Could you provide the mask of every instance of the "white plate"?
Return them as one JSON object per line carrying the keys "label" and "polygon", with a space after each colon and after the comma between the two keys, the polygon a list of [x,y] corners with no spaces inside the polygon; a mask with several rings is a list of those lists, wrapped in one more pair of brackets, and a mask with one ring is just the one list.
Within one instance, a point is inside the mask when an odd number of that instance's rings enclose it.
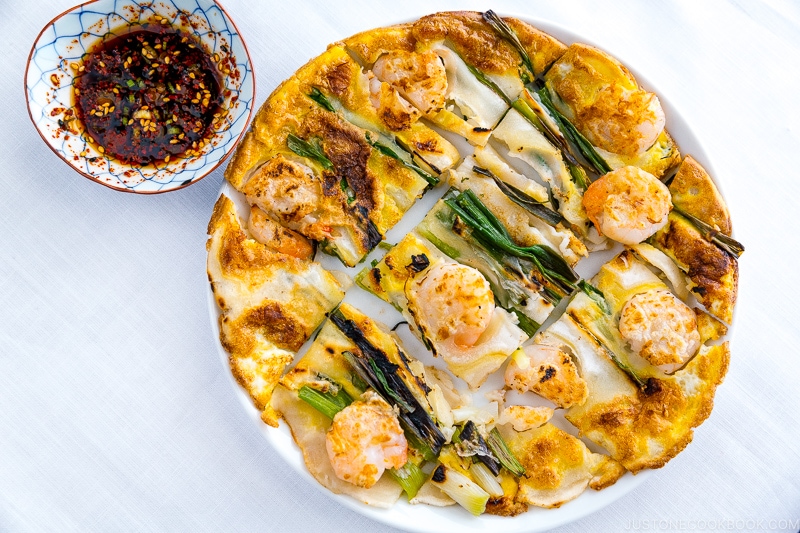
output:
{"label": "white plate", "polygon": [[[390,509],[381,509],[366,505],[350,497],[332,493],[320,485],[307,471],[300,450],[295,444],[285,422],[277,430],[263,423],[247,392],[238,385],[230,372],[227,353],[218,342],[217,347],[226,372],[243,407],[268,442],[299,475],[338,503],[363,515],[396,528],[421,533],[453,533],[478,532],[529,533],[545,531],[580,519],[607,506],[633,490],[654,472],[649,470],[634,475],[627,473],[612,486],[598,492],[588,489],[576,499],[556,509],[530,508],[527,512],[512,518],[487,515],[473,516],[457,505],[442,508],[424,505],[409,505],[403,497]],[[691,155],[714,177],[714,170],[699,141],[677,109],[639,72],[625,61],[624,55],[587,40],[562,27],[543,20],[511,14],[566,43],[581,42],[603,49],[624,64],[632,73],[642,87],[657,94],[665,111],[668,130],[677,143],[683,156]],[[354,286],[344,299],[372,317],[391,326],[403,319],[392,307]],[[429,191],[385,237],[388,242],[396,242],[420,221],[447,188],[440,186],[437,190]],[[441,361],[428,357],[427,351],[410,334],[401,336],[408,353],[428,364],[440,365]],[[318,255],[317,259],[328,269],[344,271],[352,276],[372,260],[384,253],[375,249],[359,267],[348,269],[333,258]],[[219,311],[209,287],[207,300],[214,334],[219,339],[218,315]],[[578,265],[579,272],[586,278],[595,272],[603,261]],[[225,182],[221,191],[241,204],[241,196]],[[556,425],[575,434],[575,429],[561,419],[553,421]],[[491,389],[493,383],[489,382],[475,395],[478,402],[481,391]],[[586,442],[593,451],[601,451],[596,445]],[[297,359],[305,352],[304,346]]]}

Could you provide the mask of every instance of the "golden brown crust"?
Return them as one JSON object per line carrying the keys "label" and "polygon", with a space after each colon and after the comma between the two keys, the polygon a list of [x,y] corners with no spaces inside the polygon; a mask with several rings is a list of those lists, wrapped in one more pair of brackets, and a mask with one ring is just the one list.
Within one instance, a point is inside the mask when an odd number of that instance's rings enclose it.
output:
{"label": "golden brown crust", "polygon": [[[515,49],[502,38],[496,32],[483,18],[481,13],[462,11],[437,13],[423,17],[414,23],[411,30],[418,43],[429,43],[446,40],[466,62],[485,72],[501,74],[516,70],[522,61]],[[510,17],[504,19],[516,32],[529,54],[537,73],[544,71],[545,67],[557,59],[566,49],[565,45],[547,34],[522,21]]]}
{"label": "golden brown crust", "polygon": [[210,237],[207,243],[208,257],[207,269],[212,291],[221,310],[219,319],[221,344],[229,354],[231,370],[237,380],[250,394],[256,406],[264,411],[262,417],[269,425],[277,425],[277,420],[270,406],[271,394],[286,365],[292,361],[293,356],[323,319],[325,315],[344,296],[337,281],[317,264],[277,252],[248,237],[237,215],[235,205],[227,196],[221,195],[215,205],[208,228]]}
{"label": "golden brown crust", "polygon": [[414,52],[416,41],[411,32],[411,23],[398,25],[364,31],[348,38],[343,40],[342,44],[357,55],[367,66],[371,66],[381,55],[390,51],[400,50],[407,52]]}
{"label": "golden brown crust", "polygon": [[591,453],[583,442],[553,425],[548,423],[538,428],[519,433],[506,431],[504,435],[510,448],[525,469],[525,474],[519,480],[519,489],[515,501],[546,508],[556,508],[573,499],[582,493],[592,480],[599,476],[607,486],[614,483],[618,478],[613,476],[618,470],[609,467],[608,462],[612,460],[604,455]]}
{"label": "golden brown crust", "polygon": [[738,290],[738,264],[737,260],[713,244],[703,238],[702,234],[686,219],[673,211],[669,216],[669,223],[652,237],[653,245],[660,249],[673,259],[687,274],[695,286],[691,290],[703,306],[713,315],[727,324],[731,323]]}
{"label": "golden brown crust", "polygon": [[726,204],[710,176],[700,164],[688,154],[682,162],[669,187],[674,205],[682,211],[697,218],[722,232],[726,235],[730,235],[732,230],[730,218]]}

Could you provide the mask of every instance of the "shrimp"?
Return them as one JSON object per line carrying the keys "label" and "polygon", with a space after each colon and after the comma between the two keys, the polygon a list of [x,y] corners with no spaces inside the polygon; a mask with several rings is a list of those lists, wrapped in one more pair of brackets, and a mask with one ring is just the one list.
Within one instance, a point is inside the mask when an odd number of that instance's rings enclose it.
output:
{"label": "shrimp", "polygon": [[252,205],[248,222],[248,228],[252,236],[258,241],[276,251],[301,259],[311,259],[314,254],[314,248],[310,241],[298,233],[282,226],[273,220],[262,210]]}
{"label": "shrimp", "polygon": [[594,224],[600,234],[627,245],[639,244],[666,225],[672,206],[671,196],[667,187],[650,173],[633,166],[627,166],[607,173],[591,184],[583,195],[583,205],[589,218]]}
{"label": "shrimp", "polygon": [[416,52],[398,51],[390,51],[378,58],[372,69],[377,78],[393,86],[408,100],[424,114],[442,109],[445,103],[445,97],[448,85],[445,68],[439,56],[434,51]]}
{"label": "shrimp", "polygon": [[364,393],[360,400],[354,402],[335,415],[333,422],[326,435],[326,449],[335,474],[339,479],[364,488],[369,488],[377,482],[386,468],[400,468],[407,462],[408,444],[395,413],[387,402],[375,392],[370,390]]}
{"label": "shrimp", "polygon": [[644,90],[627,90],[618,85],[612,85],[598,93],[598,97],[594,106],[584,112],[583,128],[588,139],[594,144],[613,153],[634,156],[645,151],[655,143],[665,126],[666,120],[664,111],[657,96]]}
{"label": "shrimp", "polygon": [[283,225],[292,229],[299,230],[313,221],[315,212],[322,201],[323,194],[319,180],[315,179],[312,171],[308,167],[290,160],[279,154],[262,165],[244,186],[243,191],[249,203],[272,215]]}
{"label": "shrimp", "polygon": [[579,376],[576,366],[569,355],[559,348],[554,346],[539,344],[531,344],[514,353],[505,371],[505,380],[506,386],[521,392],[531,391],[551,401],[559,407],[566,408],[584,403],[588,394],[588,389],[585,380]]}
{"label": "shrimp", "polygon": [[697,351],[701,344],[695,313],[685,304],[665,289],[654,289],[634,296],[621,309],[619,324],[620,335],[629,343],[632,350],[649,362],[666,372],[673,372],[685,364]]}
{"label": "shrimp", "polygon": [[370,102],[377,112],[382,121],[393,131],[399,131],[407,128],[420,117],[420,111],[401,96],[396,89],[387,83],[381,82],[371,71],[367,75],[369,83]]}
{"label": "shrimp", "polygon": [[417,323],[426,335],[430,336],[435,343],[451,340],[458,348],[468,348],[474,346],[491,321],[495,307],[493,294],[488,282],[478,270],[469,266],[452,263],[440,263],[429,268],[421,279],[411,281],[406,291],[409,301],[409,308],[415,316]]}

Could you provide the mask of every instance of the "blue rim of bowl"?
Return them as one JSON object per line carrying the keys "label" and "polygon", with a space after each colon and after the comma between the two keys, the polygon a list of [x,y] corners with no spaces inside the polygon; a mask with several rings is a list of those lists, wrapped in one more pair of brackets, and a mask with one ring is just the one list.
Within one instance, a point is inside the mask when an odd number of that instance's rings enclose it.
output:
{"label": "blue rim of bowl", "polygon": [[[118,179],[119,183],[110,183],[72,163],[65,153],[58,150],[47,137],[48,132],[39,126],[39,122],[34,118],[31,106],[32,88],[28,80],[30,68],[35,55],[41,46],[40,41],[43,35],[57,23],[64,16],[105,0],[90,0],[65,10],[45,24],[34,40],[28,56],[23,80],[26,104],[32,124],[46,145],[63,161],[72,169],[88,179],[116,191],[137,194],[159,194],[182,189],[199,181],[213,172],[230,156],[247,130],[253,113],[253,106],[256,99],[256,84],[252,62],[246,42],[238,28],[226,9],[216,0],[207,0],[219,10],[231,36],[236,38],[241,44],[245,60],[237,59],[237,66],[243,66],[242,79],[238,92],[248,84],[252,86],[252,95],[249,100],[237,99],[237,103],[243,104],[245,109],[235,122],[242,122],[241,131],[225,143],[221,157],[215,162],[206,168],[207,163],[190,170],[195,175],[191,178],[182,181],[176,180],[160,183],[153,179],[157,174],[147,177],[141,174],[141,170],[129,166],[134,171],[138,171],[142,179],[134,185],[127,185]],[[129,0],[142,9],[141,14],[146,9],[153,11],[152,5],[156,2],[137,0]],[[137,186],[144,182],[159,183],[161,188],[137,191]],[[59,71],[57,65],[53,70],[42,70],[40,81],[49,73]],[[99,40],[109,33],[115,31],[116,27],[94,37]],[[109,18],[112,13],[89,12]],[[180,12],[175,2],[181,0],[166,0]],[[174,175],[178,175],[187,170],[184,163],[184,168],[178,170]],[[88,32],[83,31],[71,37],[77,38]],[[206,158],[213,150],[194,159]],[[112,161],[118,165],[125,166],[118,162],[105,158],[109,165]],[[58,65],[68,61],[60,56]],[[197,8],[205,13],[205,9],[200,7],[196,0]],[[82,132],[75,137],[83,137]],[[43,105],[42,112],[47,107]],[[162,167],[158,171],[168,168]]]}

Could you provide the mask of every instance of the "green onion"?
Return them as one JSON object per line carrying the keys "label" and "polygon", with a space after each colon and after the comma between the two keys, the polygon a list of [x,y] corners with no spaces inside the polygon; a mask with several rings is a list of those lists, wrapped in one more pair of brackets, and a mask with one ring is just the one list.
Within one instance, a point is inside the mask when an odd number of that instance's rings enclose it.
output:
{"label": "green onion", "polygon": [[429,185],[434,186],[440,182],[439,178],[427,172],[413,162],[408,162],[404,160],[395,152],[389,147],[377,141],[372,140],[368,132],[366,132],[366,141],[374,148],[384,155],[392,158],[400,162],[404,166],[420,175]]}
{"label": "green onion", "polygon": [[133,88],[136,84],[135,80],[129,79],[126,82],[126,83],[129,88]]}
{"label": "green onion", "polygon": [[504,494],[502,487],[490,470],[484,463],[473,463],[470,467],[469,472],[475,480],[491,497],[496,498],[502,497]]}
{"label": "green onion", "polygon": [[525,469],[508,447],[505,441],[498,430],[495,426],[490,432],[486,440],[487,444],[504,468],[517,477],[519,477],[525,474]]}
{"label": "green onion", "polygon": [[[398,417],[407,430],[417,436],[424,446],[418,448],[425,455],[432,454],[435,458],[445,442],[445,438],[431,416],[424,408],[412,391],[411,387],[420,388],[419,383],[407,367],[403,368],[392,362],[386,352],[372,344],[354,321],[347,319],[340,309],[330,312],[329,319],[338,329],[358,347],[358,353],[344,352],[344,356],[363,381],[375,390],[389,403],[398,408]],[[405,364],[405,355],[399,352],[400,360]]]}
{"label": "green onion", "polygon": [[298,397],[331,419],[340,411],[352,403],[353,399],[340,387],[336,394],[319,391],[307,385],[303,385],[298,392]]}
{"label": "green onion", "polygon": [[483,13],[483,17],[486,22],[517,50],[522,60],[522,65],[528,72],[521,71],[521,74],[524,74],[523,79],[527,77],[528,79],[524,80],[526,84],[534,81],[536,75],[533,63],[527,51],[521,43],[515,31],[501,18],[491,10]]}
{"label": "green onion", "polygon": [[536,268],[562,295],[566,295],[576,288],[579,277],[563,258],[546,245],[536,245],[525,247],[518,246],[512,240],[506,229],[494,214],[490,212],[473,191],[468,189],[454,198],[444,200],[473,232],[478,240],[488,249],[531,261]]}
{"label": "green onion", "polygon": [[612,362],[635,383],[638,388],[644,389],[647,384],[635,371],[635,370],[619,357],[619,355],[612,350],[596,335],[585,326],[579,318],[574,313],[570,312],[570,316],[583,332],[587,334],[601,349]]}
{"label": "green onion", "polygon": [[581,280],[578,284],[578,286],[589,298],[593,300],[598,307],[602,310],[604,314],[609,315],[611,314],[611,309],[603,293],[598,289],[584,280]]}
{"label": "green onion", "polygon": [[325,154],[318,141],[310,142],[304,140],[298,137],[293,134],[289,133],[287,137],[287,144],[290,150],[299,155],[315,161],[322,165],[327,170],[331,170],[335,167]]}
{"label": "green onion", "polygon": [[535,200],[519,189],[512,185],[504,182],[490,171],[477,166],[472,168],[474,172],[491,178],[505,195],[511,200],[525,209],[538,218],[539,218],[554,227],[565,220],[562,215],[539,202]]}
{"label": "green onion", "polygon": [[387,470],[390,475],[402,488],[406,494],[409,500],[413,499],[427,480],[428,476],[422,470],[419,466],[411,461],[409,461],[404,465],[397,469],[391,469]]}
{"label": "green onion", "polygon": [[484,464],[495,475],[499,474],[501,466],[500,462],[492,453],[483,437],[480,434],[474,422],[470,420],[464,424],[456,438],[454,435],[454,440],[457,444],[456,449],[459,456],[471,456]]}
{"label": "green onion", "polygon": [[484,512],[487,503],[489,499],[489,494],[476,483],[465,475],[440,463],[433,473],[431,481],[436,485],[444,492],[473,515],[478,516]]}
{"label": "green onion", "polygon": [[702,235],[707,241],[711,242],[724,251],[737,259],[744,253],[744,246],[734,239],[720,232],[711,226],[699,219],[674,206],[673,207],[674,210],[689,221]]}
{"label": "green onion", "polygon": [[526,315],[523,311],[515,307],[510,309],[518,319],[518,324],[519,328],[525,332],[528,337],[532,337],[541,326],[541,325]]}
{"label": "green onion", "polygon": [[477,68],[468,63],[461,58],[464,62],[469,70],[476,78],[480,82],[494,92],[510,106],[512,105],[511,99],[507,96],[505,94],[495,82],[491,80],[488,76]]}
{"label": "green onion", "polygon": [[327,110],[331,112],[335,112],[335,108],[328,99],[317,87],[313,87],[310,94],[306,95],[313,100],[322,107]]}
{"label": "green onion", "polygon": [[340,188],[345,194],[347,198],[347,204],[349,205],[353,203],[356,199],[355,191],[350,187],[345,177],[342,177],[340,181]]}
{"label": "green onion", "polygon": [[613,170],[592,145],[565,116],[558,111],[550,98],[548,88],[544,87],[536,92],[544,106],[557,122],[561,131],[564,135],[573,145],[577,147],[582,156],[587,160],[598,174],[602,175]]}

